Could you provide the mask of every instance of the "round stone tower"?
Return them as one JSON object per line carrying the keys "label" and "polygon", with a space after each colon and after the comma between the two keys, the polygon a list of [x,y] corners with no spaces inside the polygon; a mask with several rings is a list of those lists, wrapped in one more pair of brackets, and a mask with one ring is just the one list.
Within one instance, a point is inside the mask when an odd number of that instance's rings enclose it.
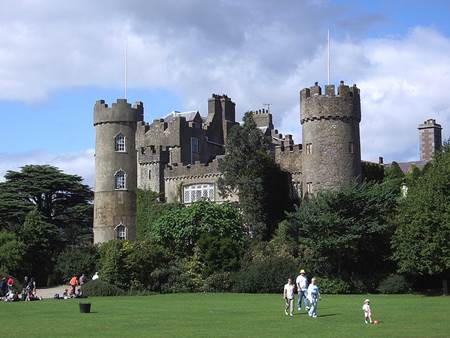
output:
{"label": "round stone tower", "polygon": [[119,99],[110,107],[102,100],[96,102],[94,109],[94,126],[96,130],[95,161],[95,184],[94,207],[94,243],[99,243],[115,239],[127,239],[134,240],[136,236],[136,200],[137,178],[137,157],[135,141],[137,122],[143,120],[143,104],[139,102],[132,106],[124,99]]}
{"label": "round stone tower", "polygon": [[359,123],[361,119],[360,97],[359,90],[356,86],[350,87],[341,82],[336,96],[334,85],[326,85],[324,95],[317,81],[313,87],[303,89],[300,93],[301,111],[302,137],[303,148],[302,153],[303,195],[307,196],[325,190],[333,190],[360,178],[361,172],[361,157]]}

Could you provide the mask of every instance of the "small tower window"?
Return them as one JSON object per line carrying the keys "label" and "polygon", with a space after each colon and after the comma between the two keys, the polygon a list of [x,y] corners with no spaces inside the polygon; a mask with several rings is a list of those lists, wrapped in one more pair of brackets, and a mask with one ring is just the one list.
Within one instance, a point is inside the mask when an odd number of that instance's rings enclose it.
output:
{"label": "small tower window", "polygon": [[148,170],[148,178],[150,181],[152,177],[151,173],[151,170]]}
{"label": "small tower window", "polygon": [[312,154],[312,143],[307,143],[306,146],[306,154]]}
{"label": "small tower window", "polygon": [[350,154],[354,154],[354,144],[353,142],[349,142],[349,152]]}
{"label": "small tower window", "polygon": [[122,170],[120,170],[115,173],[115,189],[118,190],[125,190],[126,188],[126,175],[124,171]]}
{"label": "small tower window", "polygon": [[118,152],[125,152],[125,137],[120,132],[115,138],[115,151]]}
{"label": "small tower window", "polygon": [[115,228],[116,234],[116,239],[119,240],[126,240],[127,238],[127,228],[121,223]]}

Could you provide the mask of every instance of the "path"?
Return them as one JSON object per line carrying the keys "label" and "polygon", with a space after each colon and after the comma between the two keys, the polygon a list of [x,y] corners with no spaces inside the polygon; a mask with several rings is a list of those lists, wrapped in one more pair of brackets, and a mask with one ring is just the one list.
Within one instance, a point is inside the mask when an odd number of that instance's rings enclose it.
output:
{"label": "path", "polygon": [[45,299],[49,298],[53,298],[56,293],[60,294],[61,296],[64,291],[64,290],[69,288],[68,285],[62,285],[58,286],[49,288],[37,288],[37,295]]}

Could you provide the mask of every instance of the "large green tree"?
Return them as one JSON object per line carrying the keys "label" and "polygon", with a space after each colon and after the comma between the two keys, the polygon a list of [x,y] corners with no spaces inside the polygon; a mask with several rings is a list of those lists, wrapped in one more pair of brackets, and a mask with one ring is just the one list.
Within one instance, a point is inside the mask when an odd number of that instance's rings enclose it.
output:
{"label": "large green tree", "polygon": [[[191,257],[197,249],[201,249],[201,256],[210,262],[212,266],[221,260],[228,265],[235,258],[239,256],[241,248],[245,245],[246,237],[242,223],[240,214],[236,207],[228,203],[218,204],[202,200],[184,208],[171,210],[159,218],[154,225],[152,231],[153,235],[152,238],[158,243],[179,257]],[[234,251],[229,249],[234,247]]]}
{"label": "large green tree", "polygon": [[0,231],[0,271],[10,274],[17,276],[16,275],[21,272],[20,268],[22,265],[25,252],[25,246],[23,242],[18,239],[16,235],[12,232]]}
{"label": "large green tree", "polygon": [[444,282],[444,290],[446,290],[447,280],[450,276],[450,146],[447,142],[441,152],[437,154],[422,176],[418,178],[415,184],[411,186],[405,199],[401,202],[397,219],[398,225],[393,241],[394,257],[398,263],[399,271],[414,274],[441,277]]}
{"label": "large green tree", "polygon": [[5,182],[0,183],[0,226],[9,230],[16,231],[21,227],[28,212],[37,209],[47,222],[54,224],[62,231],[65,240],[71,243],[76,243],[81,238],[89,237],[93,213],[92,201],[93,193],[89,187],[83,184],[81,176],[66,174],[56,167],[45,165],[26,165],[19,171],[8,171],[5,176]]}
{"label": "large green tree", "polygon": [[35,277],[39,285],[47,285],[49,276],[52,272],[56,261],[56,255],[61,249],[60,231],[55,225],[47,222],[37,209],[28,212],[23,225],[19,233],[19,238],[24,244],[25,250],[23,267],[24,273]]}
{"label": "large green tree", "polygon": [[258,239],[267,240],[271,238],[279,221],[284,217],[284,211],[293,207],[289,197],[289,180],[287,174],[281,171],[270,155],[270,142],[257,127],[249,111],[244,117],[244,125],[237,125],[232,128],[227,138],[225,157],[218,163],[222,176],[218,184],[222,195],[227,196],[231,194],[237,194],[239,198],[239,205],[243,212],[244,222],[254,237]]}
{"label": "large green tree", "polygon": [[297,211],[290,213],[286,221],[281,224],[278,233],[279,239],[290,245],[293,255],[297,256],[316,273],[327,276],[338,276],[342,278],[349,278],[353,275],[365,278],[384,271],[389,268],[389,260],[391,253],[389,244],[393,231],[391,218],[395,210],[397,194],[394,188],[386,184],[367,183],[359,184],[354,183],[337,191],[324,192],[303,203]]}

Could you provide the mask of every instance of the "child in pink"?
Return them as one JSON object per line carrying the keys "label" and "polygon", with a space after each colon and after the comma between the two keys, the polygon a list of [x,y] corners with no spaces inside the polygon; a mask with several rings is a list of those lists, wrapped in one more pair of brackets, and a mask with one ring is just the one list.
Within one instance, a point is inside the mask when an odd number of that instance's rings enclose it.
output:
{"label": "child in pink", "polygon": [[366,324],[371,323],[372,323],[371,312],[370,304],[370,300],[368,299],[367,298],[364,302],[364,306],[363,304],[362,309],[364,311],[365,321]]}

